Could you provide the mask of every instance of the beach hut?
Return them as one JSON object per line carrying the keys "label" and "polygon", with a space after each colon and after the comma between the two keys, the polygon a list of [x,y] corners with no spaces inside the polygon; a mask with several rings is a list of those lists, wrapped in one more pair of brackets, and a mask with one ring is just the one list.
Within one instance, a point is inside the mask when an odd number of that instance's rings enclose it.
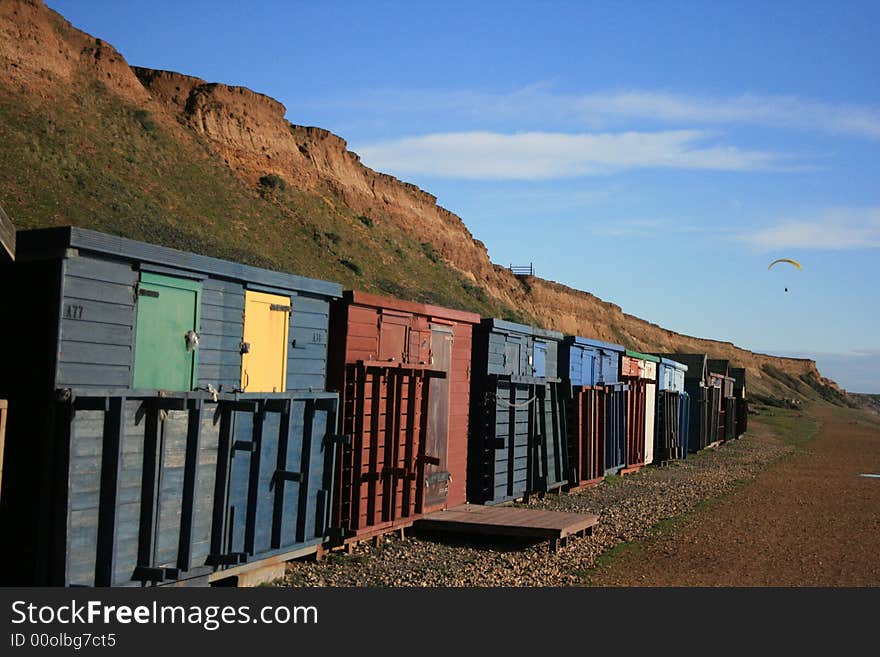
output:
{"label": "beach hut", "polygon": [[17,537],[0,548],[12,567],[2,577],[12,583],[114,586],[214,581],[319,549],[327,535],[333,486],[338,396],[325,391],[329,302],[342,293],[337,284],[239,264],[78,228],[70,227],[18,232],[16,263],[0,267],[0,294],[16,318],[0,327],[5,344],[18,345],[5,360],[12,375],[0,382],[0,397],[8,399],[7,457],[0,514],[4,530]]}
{"label": "beach hut", "polygon": [[688,366],[668,358],[661,358],[658,367],[655,439],[655,455],[659,462],[686,458],[688,450],[688,434],[690,397],[685,390],[685,380]]}
{"label": "beach hut", "polygon": [[685,375],[685,391],[689,397],[690,409],[688,450],[693,453],[704,449],[718,440],[717,436],[721,397],[720,378],[710,378],[707,355],[698,353],[663,353],[661,356],[688,366]]}
{"label": "beach hut", "polygon": [[424,513],[462,504],[466,501],[468,426],[472,332],[481,317],[472,313],[349,290],[331,305],[330,366],[328,379],[330,387],[342,396],[342,432],[348,439],[341,452],[333,512],[333,537],[340,542],[353,541],[409,526]]}
{"label": "beach hut", "polygon": [[572,488],[592,485],[602,480],[606,473],[614,474],[626,465],[625,432],[625,385],[619,381],[619,357],[625,350],[623,346],[577,336],[566,336],[559,348],[559,372],[570,395],[567,406],[568,451],[570,467],[569,481]]}
{"label": "beach hut", "polygon": [[742,367],[731,367],[728,372],[734,380],[735,414],[735,437],[738,438],[747,432],[748,417],[748,401],[746,393],[746,369]]}
{"label": "beach hut", "polygon": [[483,319],[474,330],[472,357],[470,430],[468,462],[468,500],[475,503],[496,504],[558,489],[567,484],[569,473],[564,389],[558,376],[558,349],[563,337],[561,333],[498,319]]}
{"label": "beach hut", "polygon": [[626,395],[627,403],[626,424],[627,446],[627,464],[622,473],[636,472],[642,467],[654,461],[654,430],[656,395],[657,364],[661,361],[659,357],[627,349],[621,356],[620,361],[621,378],[629,387]]}

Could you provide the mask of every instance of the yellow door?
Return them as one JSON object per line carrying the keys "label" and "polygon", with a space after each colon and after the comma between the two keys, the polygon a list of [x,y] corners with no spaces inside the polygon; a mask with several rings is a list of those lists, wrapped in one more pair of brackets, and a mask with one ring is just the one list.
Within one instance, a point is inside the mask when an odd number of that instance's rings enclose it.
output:
{"label": "yellow door", "polygon": [[251,291],[246,291],[245,296],[244,328],[243,332],[241,388],[247,392],[285,392],[289,321],[291,309],[289,297]]}

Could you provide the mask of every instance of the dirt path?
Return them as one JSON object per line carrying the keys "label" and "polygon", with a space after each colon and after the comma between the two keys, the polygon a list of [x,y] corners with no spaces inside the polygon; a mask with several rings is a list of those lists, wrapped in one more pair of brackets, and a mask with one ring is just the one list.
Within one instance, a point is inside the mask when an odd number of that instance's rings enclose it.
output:
{"label": "dirt path", "polygon": [[597,567],[589,579],[594,586],[880,586],[880,478],[863,478],[860,473],[880,473],[880,425],[866,421],[864,415],[841,409],[824,407],[813,410],[822,425],[819,435],[801,451],[761,472],[753,482],[736,490],[716,504],[619,553],[609,564]]}

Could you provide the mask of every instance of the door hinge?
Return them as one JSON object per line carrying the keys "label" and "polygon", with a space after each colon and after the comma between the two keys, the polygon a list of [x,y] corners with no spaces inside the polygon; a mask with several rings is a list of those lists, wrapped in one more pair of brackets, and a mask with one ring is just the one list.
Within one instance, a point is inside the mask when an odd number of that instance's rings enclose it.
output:
{"label": "door hinge", "polygon": [[271,311],[286,312],[291,312],[291,305],[271,304],[270,309]]}
{"label": "door hinge", "polygon": [[304,473],[277,469],[273,474],[269,486],[269,490],[272,491],[276,483],[295,482],[302,482]]}

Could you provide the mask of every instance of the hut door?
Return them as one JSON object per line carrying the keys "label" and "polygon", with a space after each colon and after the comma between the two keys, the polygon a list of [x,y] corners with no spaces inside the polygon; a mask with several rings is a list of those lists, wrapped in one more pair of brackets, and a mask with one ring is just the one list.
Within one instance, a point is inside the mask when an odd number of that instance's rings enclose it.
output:
{"label": "hut door", "polygon": [[582,350],[582,366],[583,378],[582,380],[584,385],[595,385],[596,382],[599,376],[598,371],[598,363],[593,353],[589,352],[586,350]]}
{"label": "hut door", "polygon": [[569,377],[571,381],[577,385],[583,384],[584,379],[583,374],[584,350],[574,345],[570,346],[570,354]]}
{"label": "hut door", "polygon": [[289,297],[246,290],[242,352],[241,388],[247,392],[284,392],[286,380],[287,348],[291,302]]}
{"label": "hut door", "polygon": [[379,319],[379,360],[400,363],[407,362],[408,353],[409,331],[411,323],[411,316],[383,311]]}
{"label": "hut door", "polygon": [[653,462],[654,458],[655,425],[656,395],[656,384],[652,383],[646,384],[645,419],[645,443],[644,460],[645,464],[649,464]]}
{"label": "hut door", "polygon": [[425,448],[426,463],[425,468],[425,507],[441,506],[446,503],[450,476],[447,465],[448,430],[450,407],[450,382],[452,355],[453,333],[452,326],[431,325],[431,368],[447,372],[446,378],[431,378],[429,384],[427,436]]}
{"label": "hut door", "polygon": [[518,375],[522,374],[523,365],[521,362],[522,342],[522,338],[514,336],[507,336],[504,348],[504,356],[503,365],[505,374]]}
{"label": "hut door", "polygon": [[133,383],[134,389],[158,389],[176,391],[192,390],[196,381],[197,357],[197,342],[192,341],[199,328],[201,284],[196,281],[142,272],[137,288],[137,313]]}
{"label": "hut door", "polygon": [[534,354],[532,368],[532,376],[539,377],[546,377],[546,366],[547,346],[546,342],[536,340],[534,343]]}
{"label": "hut door", "polygon": [[601,361],[599,376],[599,380],[603,383],[615,383],[618,377],[614,375],[614,355],[603,350],[601,353]]}

